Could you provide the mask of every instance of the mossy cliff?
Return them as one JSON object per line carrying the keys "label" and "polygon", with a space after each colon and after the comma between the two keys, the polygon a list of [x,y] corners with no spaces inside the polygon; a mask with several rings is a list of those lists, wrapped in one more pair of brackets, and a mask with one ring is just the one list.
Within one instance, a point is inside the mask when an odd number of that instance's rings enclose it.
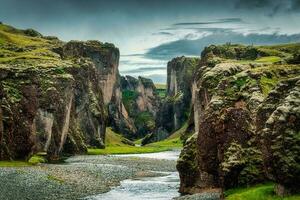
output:
{"label": "mossy cliff", "polygon": [[166,95],[161,101],[161,105],[158,113],[156,119],[156,127],[153,133],[149,135],[145,138],[143,143],[145,144],[165,139],[172,133],[177,130],[180,129],[187,120],[191,111],[192,97],[192,91],[191,86],[195,70],[199,62],[199,58],[192,58],[181,56],[183,57],[178,57],[168,62],[167,71],[167,88]]}
{"label": "mossy cliff", "polygon": [[130,117],[133,121],[136,128],[136,134],[131,136],[132,137],[139,138],[143,137],[152,132],[155,128],[155,120],[160,107],[160,98],[157,91],[155,86],[151,79],[149,79],[142,77],[135,78],[130,76],[121,77],[122,100],[127,111]]}
{"label": "mossy cliff", "polygon": [[181,154],[177,167],[180,173],[181,182],[180,193],[197,193],[213,189],[221,192],[226,189],[244,185],[249,185],[269,180],[276,182],[278,186],[276,191],[281,195],[290,192],[299,192],[298,182],[299,178],[299,116],[300,112],[299,89],[300,66],[290,60],[296,60],[295,52],[299,52],[300,45],[296,44],[258,47],[226,44],[219,46],[212,45],[204,49],[201,55],[201,61],[197,67],[191,87],[193,103],[192,116],[195,132],[193,138],[188,140]]}
{"label": "mossy cliff", "polygon": [[[117,98],[118,92],[118,73],[119,51],[114,45],[95,41],[73,41],[66,43],[60,41],[55,37],[43,36],[34,30],[21,30],[2,24],[0,24],[0,105],[0,159],[26,159],[35,152],[45,151],[50,160],[58,160],[62,153],[74,154],[86,152],[88,146],[104,148],[105,131],[108,117],[107,104],[117,105],[122,100]],[[120,109],[116,112],[120,113]]]}

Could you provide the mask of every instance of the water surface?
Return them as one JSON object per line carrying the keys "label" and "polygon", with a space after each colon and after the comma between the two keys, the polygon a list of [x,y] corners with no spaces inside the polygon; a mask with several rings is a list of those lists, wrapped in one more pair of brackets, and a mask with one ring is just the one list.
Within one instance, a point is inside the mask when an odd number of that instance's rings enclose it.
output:
{"label": "water surface", "polygon": [[[130,179],[121,181],[120,186],[114,188],[110,191],[106,193],[92,196],[85,199],[92,200],[168,200],[181,195],[178,193],[179,181],[179,177],[178,172],[160,172],[164,175],[157,177],[145,177],[137,179]],[[176,160],[179,155],[179,151],[167,151],[167,152],[140,154],[113,155],[120,157],[128,157],[151,158],[159,159]]]}

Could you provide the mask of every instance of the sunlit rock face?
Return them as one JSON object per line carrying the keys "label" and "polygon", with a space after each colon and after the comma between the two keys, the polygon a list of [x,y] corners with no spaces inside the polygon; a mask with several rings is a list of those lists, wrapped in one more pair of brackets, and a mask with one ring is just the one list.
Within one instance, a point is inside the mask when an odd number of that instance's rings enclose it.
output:
{"label": "sunlit rock face", "polygon": [[[186,142],[177,165],[181,180],[180,192],[190,194],[208,191],[212,189],[220,191],[234,187],[253,184],[267,180],[272,180],[278,183],[276,192],[280,194],[300,191],[295,182],[299,181],[299,171],[296,166],[299,159],[299,150],[296,146],[299,129],[297,121],[299,113],[298,91],[300,70],[299,65],[284,63],[286,58],[279,52],[278,57],[282,56],[282,62],[276,63],[263,63],[254,61],[261,56],[268,56],[270,52],[263,48],[227,44],[222,46],[212,46],[205,48],[201,55],[201,61],[195,72],[191,88],[192,94],[193,116],[195,134]],[[274,47],[278,51],[290,52],[290,50],[282,48],[278,50]],[[171,87],[171,93],[177,90],[176,87]],[[174,83],[177,81],[169,81]]]}

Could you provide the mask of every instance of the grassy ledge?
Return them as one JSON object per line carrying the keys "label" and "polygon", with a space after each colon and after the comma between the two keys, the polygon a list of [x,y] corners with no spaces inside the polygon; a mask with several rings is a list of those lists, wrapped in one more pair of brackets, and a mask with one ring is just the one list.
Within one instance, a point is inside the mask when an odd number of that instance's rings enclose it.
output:
{"label": "grassy ledge", "polygon": [[275,195],[274,190],[274,185],[273,183],[270,183],[266,184],[261,184],[247,188],[236,188],[228,190],[225,193],[226,200],[299,200],[300,198],[300,194],[286,197],[279,197]]}

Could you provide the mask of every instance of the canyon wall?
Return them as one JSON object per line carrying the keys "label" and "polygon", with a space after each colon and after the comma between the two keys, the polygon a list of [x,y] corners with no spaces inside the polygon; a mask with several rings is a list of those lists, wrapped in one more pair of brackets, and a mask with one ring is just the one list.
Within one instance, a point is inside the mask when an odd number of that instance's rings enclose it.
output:
{"label": "canyon wall", "polygon": [[155,128],[155,119],[158,113],[160,106],[160,99],[158,95],[154,84],[151,79],[149,79],[142,77],[135,78],[130,76],[121,77],[122,100],[125,106],[131,119],[132,119],[137,130],[135,137],[143,137],[148,134],[152,132]]}
{"label": "canyon wall", "polygon": [[161,105],[158,113],[156,119],[156,127],[153,132],[143,139],[142,144],[147,144],[152,142],[159,141],[165,139],[172,133],[182,127],[187,120],[191,111],[192,98],[192,94],[191,87],[193,79],[195,69],[198,64],[199,60],[198,58],[189,58],[183,56],[175,58],[168,63],[167,68],[167,83],[166,94],[165,98],[161,100]]}
{"label": "canyon wall", "polygon": [[[212,46],[205,48],[201,55],[201,60],[197,68],[192,85],[193,116],[195,129],[194,135],[186,142],[177,165],[181,178],[180,192],[190,194],[215,190],[221,193],[225,189],[262,182],[268,180],[277,182],[276,192],[282,195],[291,192],[299,191],[299,187],[293,183],[299,180],[299,152],[297,148],[299,128],[299,111],[300,106],[299,97],[299,87],[300,65],[290,64],[288,60],[295,48],[300,49],[299,45],[291,46],[258,47],[226,44],[222,46]],[[277,57],[276,62],[269,59]]]}
{"label": "canyon wall", "polygon": [[[73,41],[66,43],[61,42],[55,37],[45,37],[40,34],[30,35],[25,31],[2,24],[0,28],[0,37],[2,38],[0,56],[0,87],[1,91],[0,100],[1,105],[0,114],[0,159],[25,159],[38,152],[47,152],[48,160],[58,160],[62,153],[72,154],[86,152],[88,147],[104,148],[105,130],[107,124],[111,124],[115,120],[126,118],[126,112],[122,103],[118,78],[119,50],[111,44],[94,41],[83,42],[79,41]],[[109,106],[117,108],[111,113]]]}

